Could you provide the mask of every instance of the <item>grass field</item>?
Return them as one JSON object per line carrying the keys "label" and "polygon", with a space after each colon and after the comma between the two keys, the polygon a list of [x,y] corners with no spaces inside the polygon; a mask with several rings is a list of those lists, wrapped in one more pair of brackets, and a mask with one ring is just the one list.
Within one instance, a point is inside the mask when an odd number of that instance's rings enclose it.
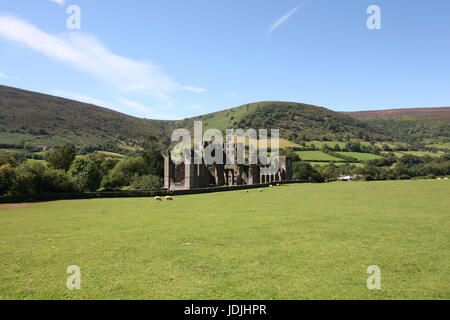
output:
{"label": "grass field", "polygon": [[347,152],[337,152],[337,153],[342,155],[351,157],[355,158],[359,161],[368,161],[382,158],[382,157],[377,155],[366,153]]}
{"label": "grass field", "polygon": [[405,152],[400,152],[404,155],[411,155],[421,157],[428,156],[435,157],[439,157],[443,155],[445,153],[443,152],[437,152],[437,153],[422,151],[403,151]]}
{"label": "grass field", "polygon": [[[331,164],[330,162],[309,162],[313,167],[318,166],[327,166]],[[351,165],[358,167],[362,167],[365,165],[362,163],[349,163]],[[334,165],[338,167],[342,166],[347,164],[347,163],[343,163],[335,162]]]}
{"label": "grass field", "polygon": [[337,158],[320,151],[299,151],[297,152],[296,152],[303,161],[344,161],[343,159]]}
{"label": "grass field", "polygon": [[[28,208],[0,209],[0,299],[312,299],[450,299],[449,275],[450,185],[447,181],[428,180],[393,182],[359,182],[284,186],[247,193],[243,191],[176,197],[174,201],[157,202],[152,199],[120,199],[65,201],[35,204]],[[382,271],[382,290],[369,291],[366,286],[367,266],[378,265]],[[66,270],[69,265],[79,265],[82,275],[82,290],[68,290],[65,285],[67,277]]]}
{"label": "grass field", "polygon": [[450,142],[444,142],[440,143],[436,143],[427,145],[427,147],[431,147],[443,149],[450,150]]}

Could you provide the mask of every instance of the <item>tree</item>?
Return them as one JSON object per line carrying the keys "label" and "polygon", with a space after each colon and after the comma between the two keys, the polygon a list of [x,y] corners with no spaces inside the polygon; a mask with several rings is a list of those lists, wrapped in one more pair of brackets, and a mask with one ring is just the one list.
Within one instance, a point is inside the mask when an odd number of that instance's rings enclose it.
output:
{"label": "tree", "polygon": [[311,180],[319,182],[323,182],[324,180],[323,176],[320,175],[309,163],[305,162],[296,162],[298,163],[294,163],[293,167],[294,179],[305,180]]}
{"label": "tree", "polygon": [[91,191],[91,192],[96,191],[100,188],[100,184],[102,180],[101,170],[100,166],[101,162],[97,161],[91,157],[83,157],[75,160],[70,168],[69,173],[73,180],[77,188],[80,192]]}
{"label": "tree", "polygon": [[145,142],[144,146],[143,157],[149,167],[149,173],[152,175],[162,177],[164,176],[164,159],[162,155],[162,151],[161,147],[158,143],[157,138],[151,137]]}
{"label": "tree", "polygon": [[334,152],[341,152],[342,151],[339,144],[335,144],[334,148],[333,149]]}
{"label": "tree", "polygon": [[128,158],[118,162],[116,166],[112,169],[108,175],[103,178],[101,185],[102,188],[106,189],[115,190],[120,189],[127,186],[130,186],[133,179],[136,175],[139,176],[152,175],[149,167],[147,163],[143,157],[136,157],[134,158]]}
{"label": "tree", "polygon": [[15,169],[15,176],[12,188],[14,194],[34,194],[54,192],[69,192],[74,191],[74,186],[68,174],[63,170],[52,169],[38,162],[25,162]]}
{"label": "tree", "polygon": [[67,172],[70,168],[72,164],[72,163],[75,159],[76,151],[72,146],[65,146],[60,149],[53,152],[48,156],[47,161],[49,164],[51,168],[63,170]]}
{"label": "tree", "polygon": [[149,190],[160,189],[163,185],[163,180],[159,177],[151,175],[147,175],[141,176],[135,175],[132,180],[130,186],[135,190]]}
{"label": "tree", "polygon": [[13,167],[9,164],[3,164],[5,165],[0,165],[0,195],[3,195],[7,193],[11,188],[15,177],[15,173]]}
{"label": "tree", "polygon": [[280,156],[285,156],[290,159],[292,163],[294,163],[302,160],[300,158],[299,156],[293,149],[288,147],[289,148],[283,149],[280,152]]}
{"label": "tree", "polygon": [[16,165],[16,161],[13,156],[12,156],[8,154],[4,154],[0,153],[0,166],[1,166],[9,164],[10,166],[14,166]]}

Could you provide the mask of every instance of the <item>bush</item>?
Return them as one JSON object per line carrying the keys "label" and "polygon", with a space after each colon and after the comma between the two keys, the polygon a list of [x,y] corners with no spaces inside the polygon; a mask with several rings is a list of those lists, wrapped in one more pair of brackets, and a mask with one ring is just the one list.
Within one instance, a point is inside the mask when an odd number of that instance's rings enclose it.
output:
{"label": "bush", "polygon": [[71,178],[64,170],[47,169],[44,173],[44,181],[46,181],[46,188],[45,192],[55,193],[62,192],[76,192],[76,187],[73,180]]}
{"label": "bush", "polygon": [[65,171],[61,170],[51,169],[40,163],[36,162],[25,162],[16,168],[14,182],[12,188],[14,194],[24,195],[25,194],[34,194],[54,192],[70,192],[75,191],[75,187],[69,175]]}
{"label": "bush", "polygon": [[15,174],[13,167],[9,164],[5,164],[0,166],[0,195],[2,195],[7,194],[13,185]]}
{"label": "bush", "polygon": [[123,188],[121,187],[130,186],[132,181],[135,176],[143,176],[151,174],[151,170],[144,159],[145,158],[139,157],[131,158],[125,159],[121,161],[112,169],[108,175],[104,177],[101,183],[101,188],[108,190],[117,190]]}
{"label": "bush", "polygon": [[158,189],[162,188],[163,184],[163,180],[159,177],[151,175],[140,176],[136,175],[135,175],[132,180],[130,185],[132,189],[137,190],[151,190]]}
{"label": "bush", "polygon": [[71,166],[72,162],[75,160],[75,156],[76,152],[74,148],[70,146],[65,146],[60,149],[53,152],[48,156],[47,161],[49,164],[51,168],[58,169],[66,171],[68,171]]}
{"label": "bush", "polygon": [[305,162],[296,162],[298,163],[294,163],[293,168],[294,179],[305,180],[310,180],[318,182],[322,182],[324,181],[324,177],[313,168],[309,163]]}
{"label": "bush", "polygon": [[83,157],[75,160],[70,168],[69,173],[73,180],[76,186],[78,191],[83,192],[89,191],[93,192],[99,190],[102,178],[101,169],[101,163],[90,157]]}

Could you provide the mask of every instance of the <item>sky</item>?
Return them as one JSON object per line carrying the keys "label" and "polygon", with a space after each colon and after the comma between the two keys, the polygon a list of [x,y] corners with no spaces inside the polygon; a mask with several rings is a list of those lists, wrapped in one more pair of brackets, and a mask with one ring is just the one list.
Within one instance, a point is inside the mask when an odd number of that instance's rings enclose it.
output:
{"label": "sky", "polygon": [[[450,106],[450,0],[415,1],[404,0],[152,0],[107,1],[103,0],[2,0],[0,4],[0,84],[64,97],[98,105],[139,117],[170,120],[191,117],[259,101],[293,101],[322,106],[337,111],[353,111],[400,108]],[[380,29],[369,29],[367,24],[374,16],[368,9],[373,4],[380,9]]]}

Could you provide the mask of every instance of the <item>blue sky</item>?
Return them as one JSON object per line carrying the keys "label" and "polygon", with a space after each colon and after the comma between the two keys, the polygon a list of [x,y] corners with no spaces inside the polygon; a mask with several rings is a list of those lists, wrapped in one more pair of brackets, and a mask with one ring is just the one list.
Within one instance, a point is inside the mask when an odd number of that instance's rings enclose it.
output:
{"label": "blue sky", "polygon": [[[274,100],[304,102],[342,111],[414,107],[450,106],[450,0],[417,1],[397,0],[197,0],[130,0],[126,1],[86,0],[2,0],[0,7],[0,84],[22,88],[89,102],[141,117],[164,119],[180,119],[257,101]],[[378,5],[381,10],[382,30],[368,30],[366,23],[369,5]],[[66,25],[67,7],[77,5],[81,11],[81,30],[69,30]]]}

